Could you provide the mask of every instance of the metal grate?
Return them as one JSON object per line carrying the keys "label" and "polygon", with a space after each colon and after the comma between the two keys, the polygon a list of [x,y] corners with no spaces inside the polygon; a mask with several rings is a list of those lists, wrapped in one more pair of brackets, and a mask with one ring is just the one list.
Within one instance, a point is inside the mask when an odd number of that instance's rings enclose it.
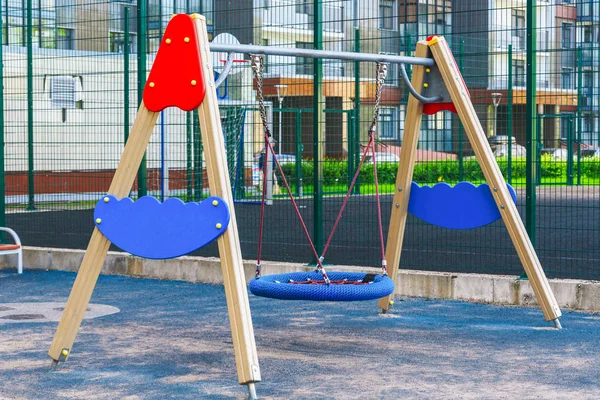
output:
{"label": "metal grate", "polygon": [[76,108],[77,96],[77,79],[72,77],[52,77],[50,84],[50,92],[51,108],[56,109],[72,109]]}

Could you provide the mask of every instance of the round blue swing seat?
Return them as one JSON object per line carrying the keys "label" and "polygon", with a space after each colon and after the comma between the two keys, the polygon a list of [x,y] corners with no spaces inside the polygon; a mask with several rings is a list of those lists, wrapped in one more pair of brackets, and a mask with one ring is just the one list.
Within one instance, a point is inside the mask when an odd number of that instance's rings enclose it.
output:
{"label": "round blue swing seat", "polygon": [[327,272],[331,283],[328,285],[324,283],[322,274],[318,271],[298,272],[264,276],[250,280],[249,289],[256,296],[286,300],[336,301],[358,301],[378,299],[392,294],[394,290],[394,282],[387,276],[363,273],[359,272]]}

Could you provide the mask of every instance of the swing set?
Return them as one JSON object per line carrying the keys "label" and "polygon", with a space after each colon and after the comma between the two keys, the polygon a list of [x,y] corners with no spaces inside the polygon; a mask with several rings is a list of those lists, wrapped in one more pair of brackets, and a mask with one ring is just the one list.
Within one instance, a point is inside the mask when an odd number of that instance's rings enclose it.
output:
{"label": "swing set", "polygon": [[[254,294],[279,299],[339,301],[379,299],[378,305],[384,312],[389,309],[398,272],[407,215],[409,211],[428,222],[454,229],[472,229],[502,217],[545,317],[559,328],[561,312],[515,206],[513,190],[506,184],[490,149],[453,56],[443,37],[432,37],[417,44],[415,57],[228,44],[210,45],[204,16],[179,14],[173,17],[166,29],[143,93],[143,99],[114,177],[106,195],[99,200],[94,215],[95,227],[48,354],[57,363],[68,358],[111,243],[135,255],[148,258],[163,259],[182,256],[217,239],[239,383],[248,386],[250,398],[256,398],[255,383],[261,380],[250,310],[216,91],[211,62],[211,50],[229,54],[222,76],[231,68],[233,52],[250,54],[255,77],[266,151],[274,155],[264,106],[261,55],[277,55],[377,62],[375,110],[368,132],[368,142],[321,256],[316,250],[276,157],[274,159],[317,264],[316,271],[266,276],[261,276],[261,256],[265,195],[262,199],[256,274],[249,287]],[[128,196],[160,111],[168,107],[177,107],[185,111],[198,110],[211,197],[200,203],[184,203],[178,199],[169,199],[162,203],[151,197],[143,197],[134,202]],[[411,184],[422,113],[434,113],[442,110],[449,110],[458,114],[488,183],[477,187],[465,182],[452,187],[443,183],[430,188]],[[361,168],[370,152],[372,157],[381,255],[381,274],[370,274],[326,271],[323,263]],[[408,103],[403,144],[401,152],[386,246],[384,240],[375,148],[376,131],[382,87],[386,76],[386,63],[400,63],[403,80],[411,94]],[[413,64],[412,79],[408,79],[404,64]]]}

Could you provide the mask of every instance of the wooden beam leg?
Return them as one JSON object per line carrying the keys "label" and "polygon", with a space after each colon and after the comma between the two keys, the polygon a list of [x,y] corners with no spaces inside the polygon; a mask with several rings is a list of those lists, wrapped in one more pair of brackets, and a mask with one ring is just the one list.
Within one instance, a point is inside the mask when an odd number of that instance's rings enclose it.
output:
{"label": "wooden beam leg", "polygon": [[492,192],[493,196],[519,257],[528,277],[546,320],[552,320],[559,326],[558,319],[562,314],[531,242],[528,236],[515,204],[512,200],[503,177],[489,145],[482,127],[463,82],[462,77],[447,43],[444,38],[437,38],[428,43],[429,45],[457,111],[466,133]]}
{"label": "wooden beam leg", "polygon": [[253,383],[261,380],[260,372],[244,272],[235,212],[228,171],[224,141],[216,93],[214,86],[210,52],[206,28],[206,19],[202,16],[196,16],[196,25],[206,86],[206,96],[199,109],[199,118],[206,163],[207,173],[211,195],[221,197],[229,206],[231,218],[228,228],[218,240],[218,245],[222,268],[229,316],[237,368],[239,383],[248,385],[252,397]]}
{"label": "wooden beam leg", "polygon": [[[70,352],[94,289],[111,242],[95,227],[92,235],[55,335],[48,354],[56,361],[67,359]],[[142,103],[137,115],[128,141],[126,145],[120,162],[110,187],[108,193],[120,198],[127,196],[130,191],[143,155],[145,151],[159,113],[149,112]]]}
{"label": "wooden beam leg", "polygon": [[[423,111],[423,104],[411,95],[408,101],[403,138],[395,188],[387,240],[385,256],[389,275],[393,282],[397,284],[399,267],[406,222],[415,158]],[[425,67],[420,66],[414,66],[411,83],[418,91],[422,87]],[[417,44],[415,56],[420,57],[427,57],[428,53],[427,42],[422,41]],[[385,312],[390,308],[390,302],[393,298],[393,294],[380,299],[377,306]]]}

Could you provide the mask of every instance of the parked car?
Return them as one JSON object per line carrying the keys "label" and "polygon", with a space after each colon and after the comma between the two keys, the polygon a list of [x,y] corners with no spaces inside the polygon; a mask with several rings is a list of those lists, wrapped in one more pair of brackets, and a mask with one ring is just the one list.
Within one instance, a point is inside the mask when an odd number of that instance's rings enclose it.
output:
{"label": "parked car", "polygon": [[[488,137],[488,141],[495,157],[504,157],[508,156],[509,150],[509,139],[508,135],[497,135],[489,138]],[[511,157],[526,157],[526,148],[516,143],[516,139],[513,135],[511,138]]]}
{"label": "parked car", "polygon": [[588,148],[580,150],[580,154],[582,158],[600,158],[600,148]]}
{"label": "parked car", "polygon": [[548,155],[554,160],[566,161],[568,158],[568,153],[567,149],[561,148],[545,148],[541,150],[540,154],[543,155]]}
{"label": "parked car", "polygon": [[[520,145],[513,143],[510,150],[512,158],[519,157],[526,157],[526,148]],[[509,147],[507,143],[503,145],[497,146],[493,149],[493,153],[495,157],[507,157],[509,153]]]}

